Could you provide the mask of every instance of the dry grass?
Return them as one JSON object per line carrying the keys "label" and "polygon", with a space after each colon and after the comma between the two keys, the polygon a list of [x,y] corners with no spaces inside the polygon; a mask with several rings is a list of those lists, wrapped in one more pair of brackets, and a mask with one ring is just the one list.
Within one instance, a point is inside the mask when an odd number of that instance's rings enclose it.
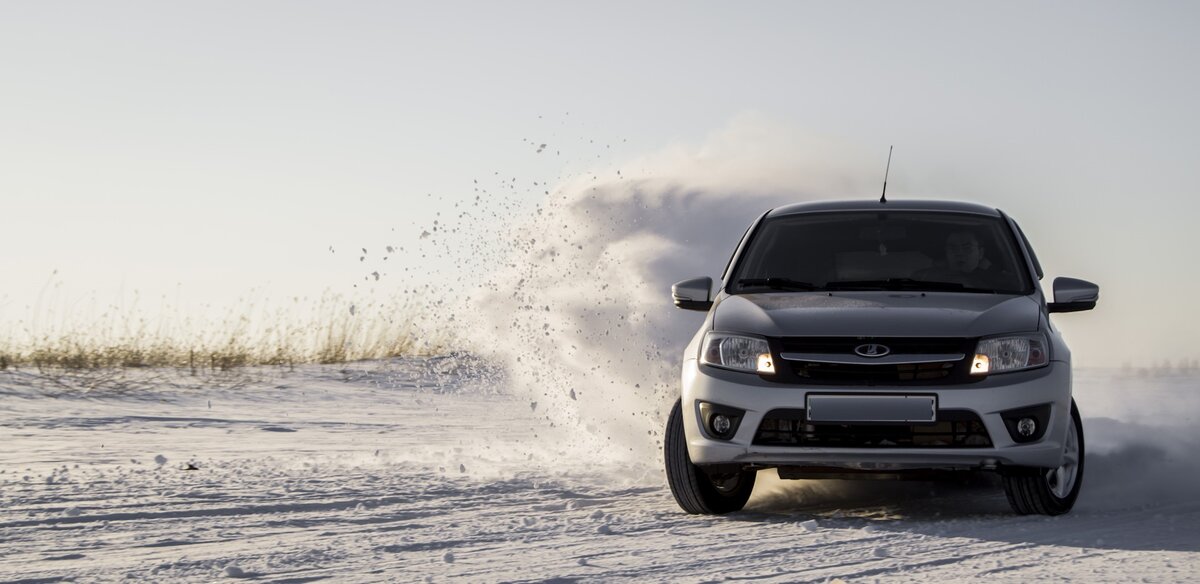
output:
{"label": "dry grass", "polygon": [[423,311],[404,296],[354,301],[328,292],[318,299],[293,298],[286,302],[248,300],[224,310],[210,308],[188,312],[165,304],[152,311],[140,309],[136,300],[125,307],[109,306],[100,311],[63,309],[63,303],[41,302],[26,313],[28,317],[9,321],[0,332],[0,370],[29,369],[45,374],[67,371],[124,370],[134,368],[173,368],[196,374],[226,371],[245,366],[269,365],[288,366],[311,363],[332,363],[444,352],[450,340],[445,332],[430,333],[418,320]]}

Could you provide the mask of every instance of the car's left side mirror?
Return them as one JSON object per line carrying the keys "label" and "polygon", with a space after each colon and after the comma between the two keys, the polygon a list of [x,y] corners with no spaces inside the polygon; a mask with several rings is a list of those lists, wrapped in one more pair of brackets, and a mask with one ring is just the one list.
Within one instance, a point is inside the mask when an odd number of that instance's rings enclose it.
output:
{"label": "car's left side mirror", "polygon": [[677,307],[688,310],[707,311],[712,307],[713,303],[710,298],[712,283],[711,277],[703,277],[684,281],[674,284],[671,289],[674,303]]}
{"label": "car's left side mirror", "polygon": [[1095,308],[1099,295],[1099,288],[1096,284],[1079,279],[1064,277],[1058,277],[1053,281],[1054,302],[1048,303],[1047,307],[1049,313],[1058,313],[1084,311]]}

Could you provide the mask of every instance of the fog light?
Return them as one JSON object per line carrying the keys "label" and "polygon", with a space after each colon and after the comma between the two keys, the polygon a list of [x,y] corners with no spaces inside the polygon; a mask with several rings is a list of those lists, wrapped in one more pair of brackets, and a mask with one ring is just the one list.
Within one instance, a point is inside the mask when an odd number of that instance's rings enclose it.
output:
{"label": "fog light", "polygon": [[1017,424],[1017,432],[1023,437],[1030,437],[1037,431],[1037,424],[1035,420],[1028,417],[1024,417],[1019,420]]}
{"label": "fog light", "polygon": [[712,417],[711,422],[712,430],[719,435],[723,435],[730,431],[732,424],[731,420],[726,416],[722,414],[717,414]]}
{"label": "fog light", "polygon": [[700,424],[703,431],[713,439],[727,441],[732,439],[737,432],[741,421],[744,415],[744,410],[701,401],[698,405],[700,412]]}
{"label": "fog light", "polygon": [[1000,412],[1002,418],[1009,435],[1015,443],[1029,443],[1042,439],[1051,424],[1051,414],[1052,404],[1041,404],[1041,405],[1019,408]]}

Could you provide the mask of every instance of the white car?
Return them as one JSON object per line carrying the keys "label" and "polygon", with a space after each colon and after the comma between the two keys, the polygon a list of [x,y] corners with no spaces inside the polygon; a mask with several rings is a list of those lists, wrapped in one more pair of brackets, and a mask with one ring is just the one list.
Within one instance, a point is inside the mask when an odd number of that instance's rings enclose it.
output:
{"label": "white car", "polygon": [[665,436],[665,462],[670,489],[681,507],[689,513],[724,513],[742,509],[750,495],[758,469],[775,468],[783,479],[841,478],[920,475],[935,471],[979,470],[1000,472],[1012,507],[1017,513],[1056,515],[1070,511],[1078,495],[1084,472],[1084,435],[1072,394],[1070,352],[1049,315],[1095,308],[1099,287],[1070,277],[1054,279],[1054,301],[1047,301],[1039,283],[1043,272],[1026,237],[1013,220],[997,209],[968,203],[925,201],[799,203],[771,210],[752,223],[733,254],[714,297],[710,277],[679,282],[671,290],[679,308],[706,311],[708,316],[684,352],[681,398],[671,412]]}

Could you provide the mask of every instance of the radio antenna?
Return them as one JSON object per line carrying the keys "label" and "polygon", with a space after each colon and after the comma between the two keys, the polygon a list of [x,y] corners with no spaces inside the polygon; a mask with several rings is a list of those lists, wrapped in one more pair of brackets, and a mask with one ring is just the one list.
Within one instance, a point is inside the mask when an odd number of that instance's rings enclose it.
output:
{"label": "radio antenna", "polygon": [[889,145],[889,154],[885,171],[885,175],[883,185],[883,189],[882,194],[880,199],[880,203],[886,203],[886,191],[888,174],[890,171],[890,161],[892,154],[892,150],[895,145]]}

